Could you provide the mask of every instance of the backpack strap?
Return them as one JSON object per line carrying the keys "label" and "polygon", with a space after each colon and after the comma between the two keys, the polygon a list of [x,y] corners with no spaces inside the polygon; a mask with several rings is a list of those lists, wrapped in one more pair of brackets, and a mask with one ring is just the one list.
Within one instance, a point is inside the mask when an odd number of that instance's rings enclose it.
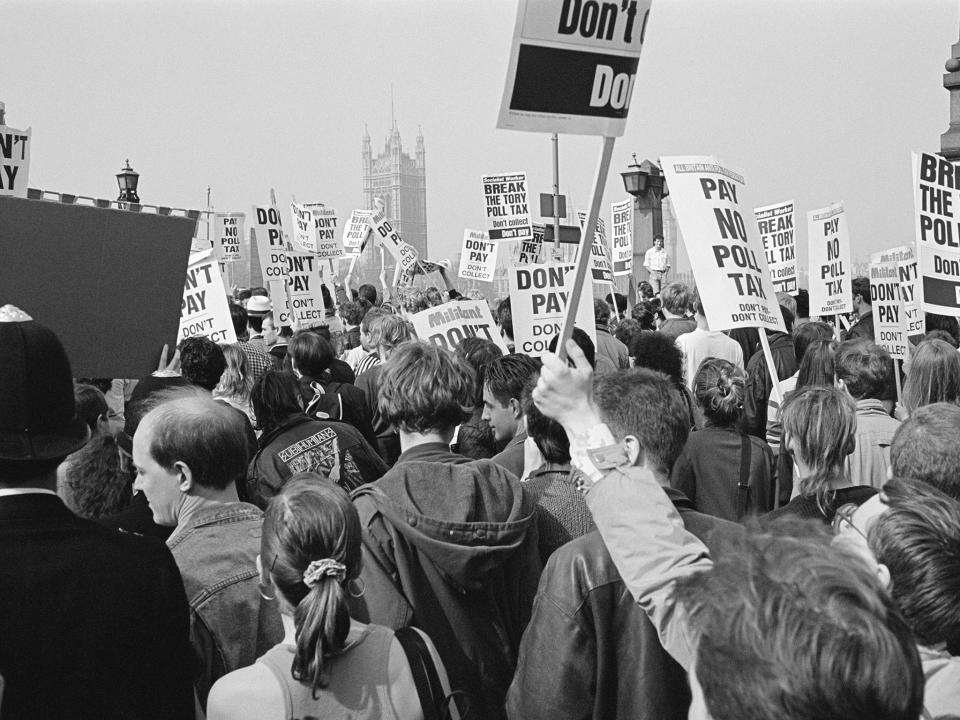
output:
{"label": "backpack strap", "polygon": [[738,520],[742,519],[749,513],[751,506],[751,498],[750,475],[751,465],[752,443],[748,435],[744,433],[740,437],[741,442],[740,469],[739,479],[737,489],[737,514]]}
{"label": "backpack strap", "polygon": [[395,631],[395,635],[405,653],[413,678],[423,712],[423,720],[440,720],[448,715],[446,707],[447,703],[434,661],[421,635],[412,627],[404,627]]}

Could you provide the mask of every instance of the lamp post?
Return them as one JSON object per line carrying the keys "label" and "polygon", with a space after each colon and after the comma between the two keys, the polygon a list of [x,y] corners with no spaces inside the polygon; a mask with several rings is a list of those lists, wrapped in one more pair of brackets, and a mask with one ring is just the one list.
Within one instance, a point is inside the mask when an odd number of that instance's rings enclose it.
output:
{"label": "lamp post", "polygon": [[117,202],[139,204],[140,200],[137,191],[139,179],[139,173],[132,169],[127,158],[124,168],[116,175],[120,192]]}
{"label": "lamp post", "polygon": [[[646,251],[653,246],[654,237],[663,235],[662,199],[669,194],[663,174],[659,166],[647,159],[638,164],[635,152],[633,162],[625,172],[621,173],[626,192],[634,198],[633,209],[633,279],[635,284],[639,285],[639,274],[643,266],[643,261]],[[675,250],[671,248],[671,255],[675,256]],[[673,264],[676,257],[672,257]]]}

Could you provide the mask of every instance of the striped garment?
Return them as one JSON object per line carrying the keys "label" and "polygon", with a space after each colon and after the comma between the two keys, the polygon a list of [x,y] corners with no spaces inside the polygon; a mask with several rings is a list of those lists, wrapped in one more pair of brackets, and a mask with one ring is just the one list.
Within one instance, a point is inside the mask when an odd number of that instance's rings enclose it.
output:
{"label": "striped garment", "polygon": [[380,359],[376,352],[372,352],[358,362],[355,371],[355,375],[358,377],[365,371],[375,366],[380,364]]}

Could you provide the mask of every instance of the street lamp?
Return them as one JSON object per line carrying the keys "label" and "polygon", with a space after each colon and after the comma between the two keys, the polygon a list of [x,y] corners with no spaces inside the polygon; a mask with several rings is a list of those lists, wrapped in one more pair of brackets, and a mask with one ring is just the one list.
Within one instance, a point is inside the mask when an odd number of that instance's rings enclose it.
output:
{"label": "street lamp", "polygon": [[132,169],[127,158],[124,168],[116,175],[120,191],[118,201],[139,204],[140,200],[137,193],[139,174]]}
{"label": "street lamp", "polygon": [[[663,174],[659,166],[649,160],[638,163],[634,152],[633,162],[622,175],[625,191],[634,198],[633,207],[633,282],[639,283],[639,274],[642,270],[645,253],[652,246],[655,236],[663,237],[662,199],[669,194]],[[675,264],[675,248],[671,248],[672,261],[671,265]]]}
{"label": "street lamp", "polygon": [[638,165],[635,153],[632,153],[633,162],[629,167],[628,171],[621,173],[626,192],[634,197],[640,197],[650,193],[661,199],[669,194],[661,169],[653,162],[645,160]]}

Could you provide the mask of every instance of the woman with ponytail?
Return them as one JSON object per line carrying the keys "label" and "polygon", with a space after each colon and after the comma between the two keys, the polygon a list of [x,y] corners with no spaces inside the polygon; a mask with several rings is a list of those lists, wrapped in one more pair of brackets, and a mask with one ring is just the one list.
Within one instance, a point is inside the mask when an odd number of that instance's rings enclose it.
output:
{"label": "woman with ponytail", "polygon": [[[425,717],[407,658],[393,631],[378,625],[360,623],[350,617],[349,596],[359,598],[365,592],[361,578],[361,528],[357,512],[346,491],[314,472],[295,476],[270,503],[265,515],[258,562],[263,596],[277,599],[285,629],[285,639],[251,666],[226,675],[213,686],[208,701],[208,720],[283,720],[308,717],[365,719],[388,718],[418,720]],[[449,693],[446,673],[429,638],[417,631],[430,653],[445,694]]]}
{"label": "woman with ponytail", "polygon": [[700,512],[733,521],[742,521],[746,516],[765,512],[773,508],[774,492],[772,485],[774,456],[767,443],[760,439],[746,434],[743,428],[743,409],[745,378],[744,371],[727,360],[708,358],[701,363],[693,383],[694,396],[705,423],[703,429],[691,433],[683,450],[673,467],[671,485],[685,494]]}

